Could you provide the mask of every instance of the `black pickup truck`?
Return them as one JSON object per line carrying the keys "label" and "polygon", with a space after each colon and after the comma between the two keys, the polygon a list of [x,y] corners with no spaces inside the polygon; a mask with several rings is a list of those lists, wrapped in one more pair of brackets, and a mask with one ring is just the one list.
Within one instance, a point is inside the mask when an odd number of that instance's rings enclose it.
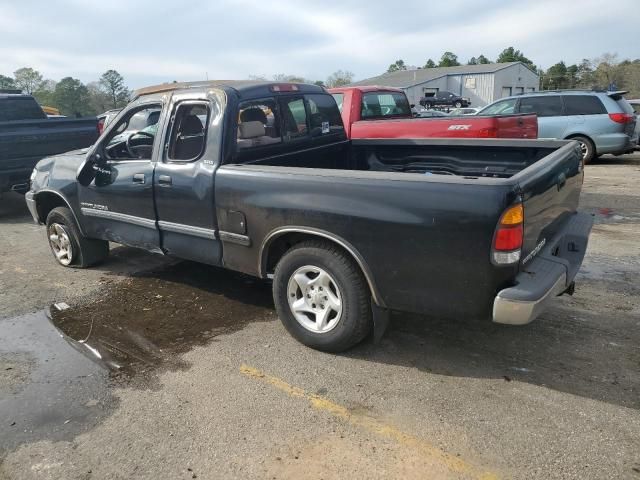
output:
{"label": "black pickup truck", "polygon": [[29,187],[29,178],[36,163],[44,157],[92,145],[98,137],[97,118],[48,118],[34,98],[29,95],[0,92],[0,193],[12,190],[24,193]]}
{"label": "black pickup truck", "polygon": [[459,108],[463,107],[467,107],[471,105],[470,99],[457,95],[447,91],[439,91],[432,94],[428,94],[421,98],[419,102],[420,105],[428,109],[438,106],[446,106]]}
{"label": "black pickup truck", "polygon": [[[373,328],[375,336],[385,327],[389,310],[408,311],[448,317],[471,316],[508,324],[525,324],[536,318],[548,298],[573,290],[573,280],[582,261],[592,223],[591,216],[576,212],[583,178],[580,148],[572,141],[419,139],[347,140],[335,100],[320,86],[246,81],[169,84],[141,90],[88,152],[73,152],[39,161],[26,201],[35,220],[46,225],[48,242],[57,261],[67,267],[87,267],[107,257],[109,241],[231,269],[273,281],[274,301],[281,320],[290,333],[308,346],[329,351],[341,351],[361,341]],[[130,128],[130,119],[160,112],[147,126]]]}

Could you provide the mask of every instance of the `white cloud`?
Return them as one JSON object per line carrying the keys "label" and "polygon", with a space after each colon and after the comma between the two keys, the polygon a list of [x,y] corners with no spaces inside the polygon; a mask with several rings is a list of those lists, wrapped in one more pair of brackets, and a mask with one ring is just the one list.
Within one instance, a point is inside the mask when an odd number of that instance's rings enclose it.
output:
{"label": "white cloud", "polygon": [[402,58],[409,64],[421,65],[429,58],[437,60],[445,50],[453,51],[463,61],[480,53],[494,59],[504,47],[514,46],[539,65],[546,67],[562,59],[570,63],[597,56],[607,51],[619,52],[621,58],[638,55],[633,39],[637,36],[637,0],[619,0],[612,9],[595,0],[581,0],[578,8],[572,0],[522,0],[511,2],[488,0],[478,4],[457,0],[427,5],[419,0],[407,0],[401,5],[382,1],[326,0],[322,3],[287,0],[260,1],[256,0],[190,0],[189,6],[161,0],[87,2],[82,0],[62,0],[58,2],[23,0],[19,3],[0,0],[0,74],[9,74],[19,67],[32,65],[50,79],[70,75],[89,82],[111,67],[119,70],[134,88],[159,80],[215,78],[245,78],[251,74],[291,73],[319,80],[338,69],[350,69],[360,78],[380,74],[394,60]]}

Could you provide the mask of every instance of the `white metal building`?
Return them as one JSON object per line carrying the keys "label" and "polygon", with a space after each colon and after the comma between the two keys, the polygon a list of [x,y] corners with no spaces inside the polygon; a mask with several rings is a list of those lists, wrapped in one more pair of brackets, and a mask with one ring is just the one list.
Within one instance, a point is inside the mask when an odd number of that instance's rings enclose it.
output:
{"label": "white metal building", "polygon": [[440,91],[448,91],[461,96],[470,98],[472,107],[480,107],[488,104],[500,98],[525,92],[537,91],[539,87],[539,76],[521,62],[512,62],[448,67],[429,68],[399,71],[385,74],[353,83],[350,85],[376,85],[402,88],[406,93],[411,104],[418,104],[420,98],[429,93]]}

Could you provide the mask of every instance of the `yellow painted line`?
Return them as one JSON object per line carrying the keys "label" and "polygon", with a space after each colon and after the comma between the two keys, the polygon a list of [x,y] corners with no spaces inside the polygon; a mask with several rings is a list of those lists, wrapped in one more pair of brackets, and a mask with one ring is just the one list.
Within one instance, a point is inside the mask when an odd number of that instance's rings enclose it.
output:
{"label": "yellow painted line", "polygon": [[298,387],[291,385],[279,378],[266,374],[259,370],[246,365],[241,365],[240,372],[246,376],[271,385],[291,396],[307,400],[315,409],[327,412],[338,418],[342,419],[350,424],[395,441],[405,447],[414,449],[445,466],[448,470],[482,480],[494,480],[499,478],[496,474],[486,471],[455,456],[450,454],[435,446],[415,436],[402,431],[392,425],[387,424],[380,420],[362,414],[356,413],[322,396],[310,393]]}

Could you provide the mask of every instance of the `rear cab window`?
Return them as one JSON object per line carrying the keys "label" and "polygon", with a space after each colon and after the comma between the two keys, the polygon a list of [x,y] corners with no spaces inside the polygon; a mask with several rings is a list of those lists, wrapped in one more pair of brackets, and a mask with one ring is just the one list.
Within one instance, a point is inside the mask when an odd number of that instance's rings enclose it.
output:
{"label": "rear cab window", "polygon": [[344,100],[344,93],[333,93],[332,95],[337,105],[340,112],[341,114],[342,112]]}
{"label": "rear cab window", "polygon": [[596,95],[565,95],[563,98],[565,106],[566,115],[583,115],[606,114],[607,112],[601,100]]}
{"label": "rear cab window", "polygon": [[563,109],[562,98],[558,95],[546,95],[544,96],[538,96],[521,98],[519,110],[521,114],[529,114],[534,113],[539,117],[563,116]]}
{"label": "rear cab window", "polygon": [[275,98],[266,98],[263,99],[241,102],[239,110],[237,136],[237,149],[242,150],[256,148],[282,143],[280,117],[277,104]]}
{"label": "rear cab window", "polygon": [[405,94],[398,92],[392,92],[370,92],[364,93],[362,97],[361,114],[361,119],[377,119],[391,117],[412,117],[411,110],[409,103]]}

